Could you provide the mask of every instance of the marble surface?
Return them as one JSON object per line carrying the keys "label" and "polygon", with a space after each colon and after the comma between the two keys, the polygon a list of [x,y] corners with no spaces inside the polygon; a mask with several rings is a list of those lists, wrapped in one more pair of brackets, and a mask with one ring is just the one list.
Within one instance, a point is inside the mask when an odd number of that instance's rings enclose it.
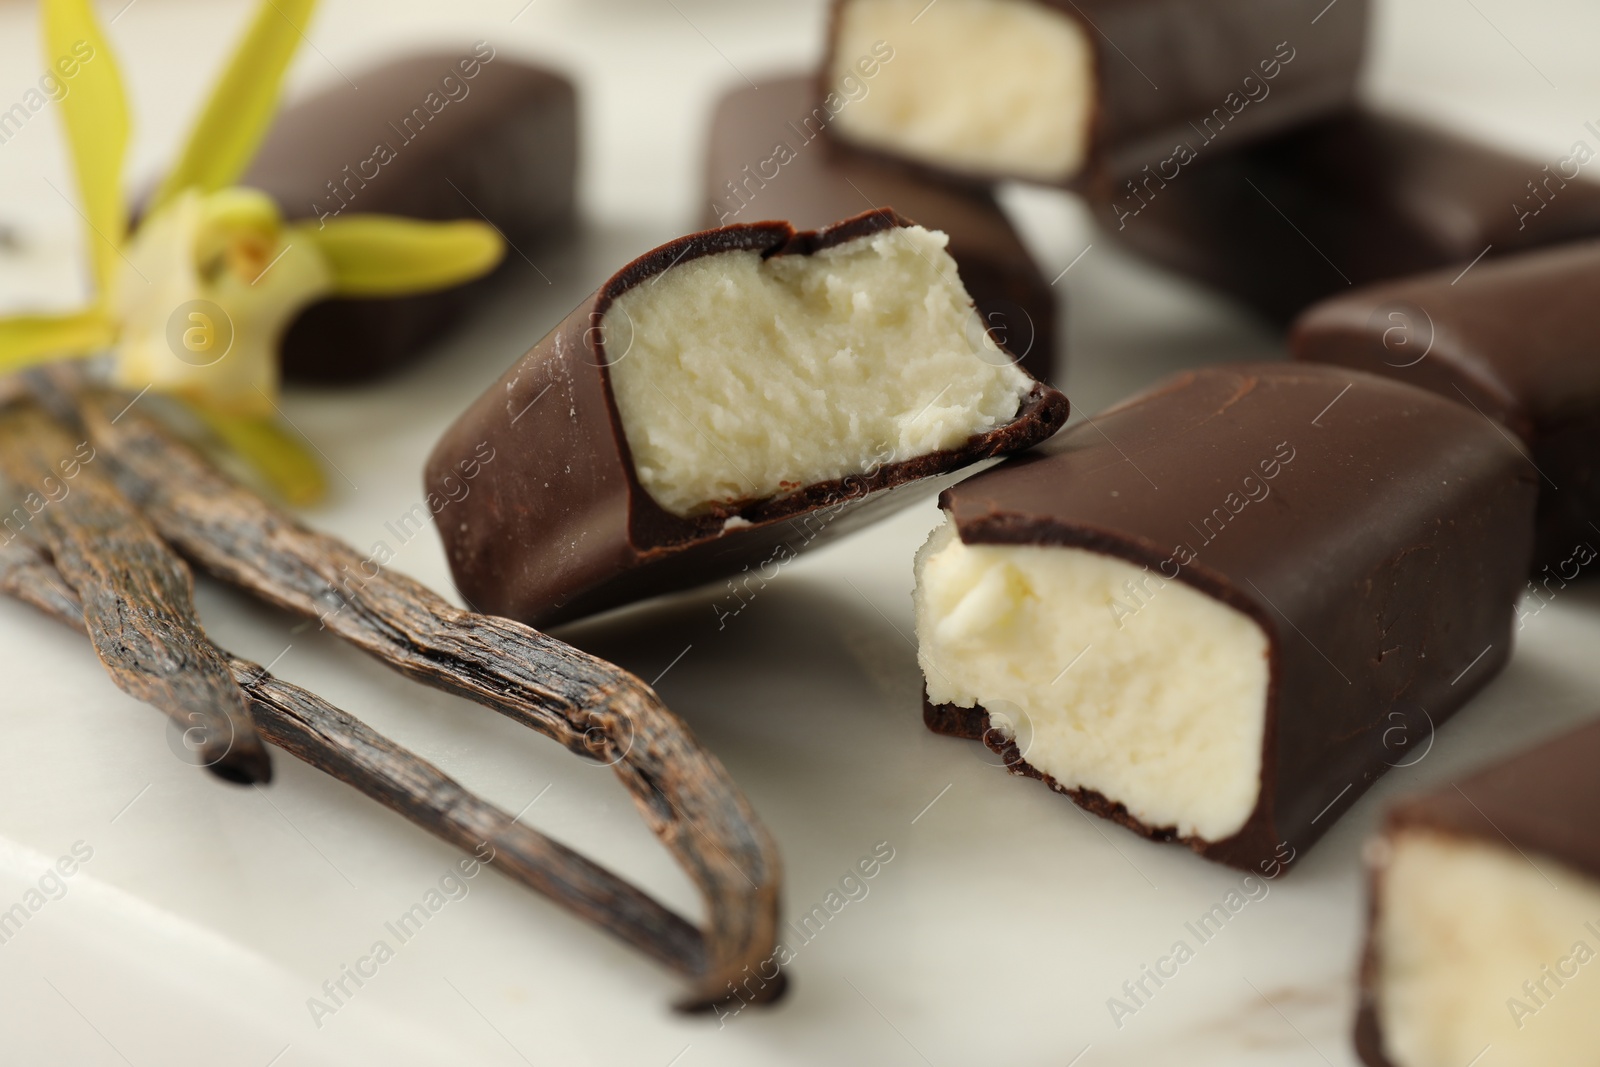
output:
{"label": "marble surface", "polygon": [[[330,1064],[907,1064],[1345,1066],[1361,912],[1360,848],[1389,797],[1440,782],[1594,714],[1600,701],[1600,588],[1572,588],[1528,620],[1510,668],[1438,735],[1427,756],[1370,791],[1295,872],[1241,912],[1135,1015],[1114,1023],[1105,1003],[1240,881],[1238,875],[1086,817],[1036,784],[1008,778],[975,748],[922,730],[910,610],[911,556],[937,518],[928,504],[798,562],[721,629],[708,590],[562,633],[650,679],[743,786],[783,847],[785,919],[805,913],[875,846],[894,851],[881,873],[799,953],[784,1006],[717,1022],[673,1015],[674,979],[493,872],[475,877],[334,1014],[314,1018],[308,1003],[448,873],[456,854],[376,805],[283,755],[270,790],[224,788],[176,759],[158,716],[112,689],[80,638],[14,604],[0,602],[0,911],[19,901],[61,855],[93,850],[60,893],[0,948],[0,1062],[231,1067]],[[545,276],[522,270],[502,300],[411,372],[367,390],[291,391],[285,410],[336,466],[333,500],[307,517],[363,548],[384,539],[401,570],[444,590],[450,580],[432,531],[401,545],[383,525],[418,502],[420,462],[448,419],[619,263],[694,224],[707,108],[723,89],[814,61],[822,42],[819,0],[486,0],[473,4],[329,0],[292,72],[296,88],[333,82],[380,55],[475,39],[570,70],[583,91],[585,235],[576,248],[528,250]],[[611,777],[487,711],[415,686],[292,619],[203,581],[198,602],[217,641],[329,697],[514,812],[538,797],[524,818],[695,913],[695,896]],[[1555,161],[1600,113],[1600,9],[1576,0],[1380,0],[1369,97]],[[1050,275],[1075,263],[1058,284],[1068,314],[1066,384],[1077,409],[1090,412],[1178,366],[1279,355],[1279,341],[1212,296],[1125,258],[1097,240],[1069,196],[1016,188],[1004,196]],[[137,113],[135,179],[158,172],[249,11],[241,2],[118,1],[105,6]],[[78,299],[77,217],[56,189],[70,189],[48,108],[0,148],[0,219],[20,246],[0,255],[0,306],[69,305]],[[38,76],[33,4],[0,6],[0,107],[20,97]]]}

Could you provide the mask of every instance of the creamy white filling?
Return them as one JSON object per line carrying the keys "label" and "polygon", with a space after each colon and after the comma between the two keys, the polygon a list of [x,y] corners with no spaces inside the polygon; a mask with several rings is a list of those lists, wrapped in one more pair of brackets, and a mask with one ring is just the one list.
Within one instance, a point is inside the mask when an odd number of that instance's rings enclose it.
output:
{"label": "creamy white filling", "polygon": [[641,485],[663,508],[682,517],[702,513],[715,505],[765,498],[956,446],[1012,420],[1034,383],[987,337],[940,232],[911,227],[886,230],[814,254],[763,258],[755,251],[726,252],[687,261],[618,297],[602,322],[612,388]]}
{"label": "creamy white filling", "polygon": [[1387,1056],[1398,1067],[1463,1067],[1491,1047],[1481,1062],[1499,1067],[1539,1067],[1600,1062],[1600,882],[1542,856],[1524,857],[1511,847],[1410,829],[1400,833],[1387,845],[1378,914],[1378,1011]]}
{"label": "creamy white filling", "polygon": [[[925,0],[850,0],[841,7],[831,80],[848,104],[837,114],[836,128],[847,137],[919,160],[978,175],[1004,175],[1051,182],[1073,177],[1084,163],[1093,108],[1093,47],[1079,23],[1050,6],[1026,0],[942,0],[930,6]],[[866,95],[856,100],[844,91],[862,57],[871,56],[879,41],[893,48],[893,57],[866,86]]]}
{"label": "creamy white filling", "polygon": [[948,517],[917,556],[915,603],[919,656],[932,702],[984,708],[1010,722],[1027,762],[1067,787],[1091,789],[1123,804],[1143,823],[1214,841],[1228,838],[1244,825],[1258,801],[1269,673],[1267,635],[1249,616],[1195,589],[1114,557],[1078,548],[1051,546],[968,545],[959,540]]}

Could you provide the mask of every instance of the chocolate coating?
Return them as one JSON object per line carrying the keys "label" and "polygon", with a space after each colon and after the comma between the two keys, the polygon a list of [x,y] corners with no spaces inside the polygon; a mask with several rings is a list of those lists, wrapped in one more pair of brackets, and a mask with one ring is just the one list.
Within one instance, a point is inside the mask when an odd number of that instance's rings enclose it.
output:
{"label": "chocolate coating", "polygon": [[[1564,180],[1532,162],[1416,122],[1354,108],[1337,117],[1312,124],[1239,151],[1212,155],[1209,148],[1166,183],[1138,178],[1136,193],[1121,184],[1109,195],[1097,196],[1094,207],[1103,229],[1123,243],[1168,268],[1224,291],[1280,326],[1320,299],[1359,285],[1459,264],[1458,270],[1487,249],[1491,257],[1600,233],[1600,185],[1582,179]],[[1547,202],[1536,199],[1528,182],[1550,182]]]}
{"label": "chocolate coating", "polygon": [[1523,440],[1542,477],[1535,569],[1552,568],[1562,579],[1575,577],[1582,561],[1593,561],[1600,533],[1600,415],[1600,363],[1594,352],[1595,307],[1600,306],[1600,241],[1588,241],[1481,263],[1462,274],[1455,268],[1367,288],[1320,303],[1297,321],[1290,342],[1297,359],[1356,367],[1429,389],[1500,421]]}
{"label": "chocolate coating", "polygon": [[[279,113],[242,184],[271,194],[291,220],[335,217],[341,212],[390,214],[426,220],[488,219],[512,245],[500,270],[515,269],[524,256],[573,226],[578,126],[575,89],[566,78],[481,47],[413,56],[355,74],[359,91],[343,80]],[[283,374],[292,381],[353,382],[390,372],[411,360],[494,288],[492,277],[449,290],[399,298],[324,300],[306,310],[289,329],[282,344]]]}
{"label": "chocolate coating", "polygon": [[809,486],[789,495],[733,504],[690,519],[663,510],[640,485],[610,386],[603,316],[617,296],[684,261],[725,251],[756,250],[765,256],[804,255],[909,222],[889,212],[868,212],[824,230],[798,232],[784,222],[737,225],[686,236],[642,256],[605,283],[488,390],[444,435],[427,462],[424,487],[443,502],[461,482],[460,468],[486,445],[496,458],[479,469],[466,494],[435,512],[458,590],[478,610],[544,626],[757,567],[780,566],[799,551],[860,527],[943,486],[933,479],[980,460],[1030,447],[1052,435],[1067,419],[1066,397],[1044,384],[1036,386],[1013,421],[955,449],[889,463],[873,472]]}
{"label": "chocolate coating", "polygon": [[1056,309],[1053,290],[990,190],[932,180],[835,144],[805,122],[816,106],[813,77],[764,78],[759,90],[746,87],[731,92],[718,103],[712,122],[707,171],[707,226],[768,219],[786,220],[798,229],[818,229],[872,207],[887,208],[950,237],[948,249],[986,324],[1031,375],[1049,381],[1056,347]]}
{"label": "chocolate coating", "polygon": [[[1509,657],[1512,614],[1531,548],[1534,474],[1484,418],[1429,393],[1364,373],[1314,365],[1243,364],[1178,374],[1050,442],[945,491],[940,500],[966,544],[1070,545],[1109,554],[1186,583],[1250,616],[1267,634],[1271,662],[1260,798],[1245,827],[1228,840],[1183,842],[1208,858],[1253,871],[1273,861],[1281,844],[1301,855],[1354,799],[1404,754],[1384,747],[1391,710],[1413,715],[1419,706],[1440,723],[1499,671]],[[1026,764],[1026,754],[992,737],[1013,772],[1040,777],[1084,806],[1158,840],[1177,840],[1173,828],[1142,825],[1115,802],[1091,792],[1068,790]],[[987,716],[981,709],[931,708],[927,725],[960,736],[984,735]]]}
{"label": "chocolate coating", "polygon": [[[1338,110],[1353,101],[1367,35],[1369,0],[1341,0],[1323,13],[1314,26],[1302,9],[1271,0],[1016,0],[1046,6],[1077,22],[1094,49],[1092,113],[1087,157],[1081,172],[1063,184],[1086,191],[1107,188],[1113,179],[1169,157],[1177,143],[1196,138],[1196,128],[1210,117],[1227,147],[1236,148]],[[1291,62],[1281,63],[1260,100],[1239,104],[1259,91],[1244,84],[1247,76],[1259,81],[1285,43],[1293,54]],[[843,0],[835,0],[824,77],[833,66]],[[1005,174],[947,175],[974,182],[1011,177]],[[911,167],[937,170],[924,163],[907,161]]]}
{"label": "chocolate coating", "polygon": [[[1387,836],[1403,830],[1424,830],[1521,851],[1524,855],[1550,857],[1575,870],[1600,879],[1600,736],[1600,721],[1596,721],[1481,771],[1463,781],[1397,803],[1388,814],[1384,831]],[[1356,1050],[1368,1067],[1396,1067],[1384,1053],[1376,1003],[1378,882],[1375,877],[1371,888],[1367,940],[1361,966],[1359,1004],[1355,1034]]]}

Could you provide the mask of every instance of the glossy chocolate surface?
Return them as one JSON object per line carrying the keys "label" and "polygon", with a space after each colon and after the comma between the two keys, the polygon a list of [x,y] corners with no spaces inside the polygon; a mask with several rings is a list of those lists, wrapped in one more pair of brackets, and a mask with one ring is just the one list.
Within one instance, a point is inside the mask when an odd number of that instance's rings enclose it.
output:
{"label": "glossy chocolate surface", "polygon": [[[1182,373],[1060,435],[1043,449],[1012,459],[945,492],[940,499],[968,544],[1069,545],[1106,553],[1187,583],[1250,616],[1268,635],[1271,663],[1260,799],[1244,829],[1226,841],[1185,841],[1208,858],[1251,870],[1304,852],[1373,781],[1407,754],[1391,747],[1392,713],[1441,723],[1500,670],[1510,655],[1512,614],[1531,549],[1535,475],[1493,427],[1469,408],[1385,379],[1341,368],[1288,364],[1241,364]],[[1105,797],[1083,792],[1074,800],[1158,840],[1176,839],[1172,828],[1144,826]],[[962,736],[979,735],[986,724],[956,708],[931,708],[928,726]],[[1014,751],[1007,756],[1014,772],[1040,776]]]}
{"label": "glossy chocolate surface", "polygon": [[[622,269],[506,373],[446,433],[427,462],[425,489],[445,502],[436,519],[460,593],[479,610],[543,626],[741,572],[742,568],[776,568],[803,550],[868,523],[947,484],[939,479],[983,458],[1019,451],[1047,438],[1066,421],[1067,398],[1048,386],[1038,384],[1013,421],[956,449],[889,463],[874,471],[804,488],[796,493],[733,505],[690,519],[663,511],[640,485],[610,387],[603,316],[618,295],[687,260],[724,251],[757,250],[767,256],[804,255],[907,222],[889,213],[869,212],[827,230],[798,232],[784,223],[738,225],[687,236],[655,250]],[[464,468],[486,448],[493,452],[458,499]]]}
{"label": "glossy chocolate surface", "polygon": [[923,226],[945,232],[961,278],[989,328],[1035,378],[1049,381],[1056,347],[1056,307],[1053,290],[990,190],[934,180],[855,152],[828,139],[813,113],[818,106],[814,77],[763,78],[759,89],[738,88],[719,101],[712,122],[707,170],[707,227],[772,219],[787,221],[798,229],[817,229],[874,207],[891,209]]}
{"label": "glossy chocolate surface", "polygon": [[1319,303],[1298,320],[1290,340],[1296,359],[1356,367],[1423,387],[1501,421],[1523,441],[1542,478],[1535,572],[1550,568],[1557,580],[1574,578],[1600,547],[1600,402],[1600,357],[1596,350],[1596,308],[1600,306],[1600,241],[1586,241],[1479,263],[1464,273],[1451,269],[1366,288]]}
{"label": "glossy chocolate surface", "polygon": [[[1125,182],[1094,203],[1105,232],[1163,266],[1223,291],[1281,325],[1318,300],[1362,285],[1457,264],[1458,271],[1484,252],[1488,258],[1600,233],[1600,185],[1583,178],[1575,158],[1550,164],[1526,160],[1417,122],[1356,109],[1234,152],[1201,156],[1165,182],[1140,175],[1131,192]],[[1600,147],[1600,132],[1589,139]]]}
{"label": "glossy chocolate surface", "polygon": [[[426,220],[486,219],[512,244],[498,273],[531,269],[524,259],[573,226],[578,133],[575,90],[563,76],[518,62],[486,45],[464,47],[401,59],[352,75],[358,89],[343,80],[280,112],[252,166],[239,183],[271,194],[289,219],[328,219],[347,213],[391,214]],[[325,300],[307,309],[290,328],[282,345],[284,374],[292,381],[354,381],[381,375],[410,361],[496,286],[493,276],[450,290],[402,298]]]}
{"label": "glossy chocolate surface", "polygon": [[[1275,0],[1014,0],[1044,5],[1078,23],[1094,50],[1093,99],[1087,158],[1083,170],[1063,184],[1085,190],[1106,189],[1114,178],[1157,167],[1183,142],[1204,143],[1209,135],[1218,145],[1206,151],[1234,149],[1338,110],[1352,102],[1366,46],[1369,0],[1341,0],[1322,13],[1314,25],[1304,9]],[[842,0],[836,0],[826,71],[832,70]],[[1003,174],[955,176],[978,181],[1009,177]]]}

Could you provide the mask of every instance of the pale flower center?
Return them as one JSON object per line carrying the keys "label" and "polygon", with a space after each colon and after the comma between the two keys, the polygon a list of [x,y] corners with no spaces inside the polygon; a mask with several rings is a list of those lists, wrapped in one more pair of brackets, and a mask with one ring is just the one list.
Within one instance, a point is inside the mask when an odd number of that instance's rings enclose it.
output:
{"label": "pale flower center", "polygon": [[220,413],[266,417],[274,414],[278,387],[278,351],[283,332],[303,309],[333,289],[333,274],[321,251],[308,242],[288,242],[276,204],[257,191],[235,188],[208,194],[188,190],[142,222],[126,247],[126,263],[111,303],[120,328],[113,380],[120,386],[135,390],[151,387],[190,398]]}

